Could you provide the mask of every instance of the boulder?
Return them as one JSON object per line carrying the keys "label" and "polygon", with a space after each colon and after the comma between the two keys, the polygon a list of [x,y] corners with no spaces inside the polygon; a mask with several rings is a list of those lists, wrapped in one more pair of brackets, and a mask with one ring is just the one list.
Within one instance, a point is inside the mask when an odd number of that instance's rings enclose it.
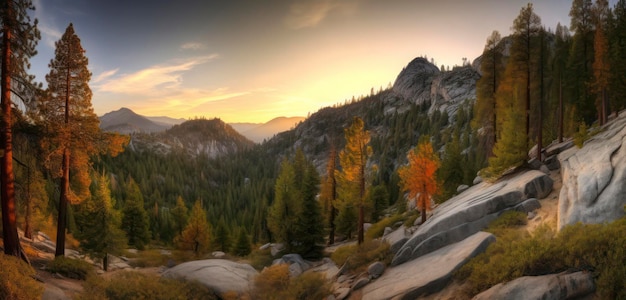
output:
{"label": "boulder", "polygon": [[473,181],[472,184],[475,185],[476,185],[483,182],[483,178],[480,176],[476,176]]}
{"label": "boulder", "polygon": [[383,240],[389,243],[392,253],[397,253],[397,252],[404,244],[408,239],[408,235],[406,233],[406,227],[404,226],[400,226],[399,228],[392,232],[383,236]]}
{"label": "boulder", "polygon": [[329,258],[324,258],[321,264],[312,268],[307,271],[312,272],[314,272],[319,273],[324,275],[326,279],[332,279],[336,277],[339,272],[339,269],[335,263]]}
{"label": "boulder", "polygon": [[562,188],[559,195],[558,218],[558,228],[560,229],[567,225],[579,222],[586,223],[604,223],[623,217],[626,203],[626,149],[626,117],[622,115],[605,126],[604,130],[589,139],[581,149],[571,148],[559,154],[562,178]]}
{"label": "boulder", "polygon": [[249,292],[258,273],[252,266],[221,259],[209,259],[207,260],[190,261],[178,265],[164,272],[162,276],[168,278],[180,278],[188,280],[195,280],[220,294],[224,294],[227,292],[235,292],[239,294],[245,294]]}
{"label": "boulder", "polygon": [[456,190],[458,192],[456,193],[461,193],[468,189],[469,187],[470,186],[466,185],[462,184],[464,185],[459,185]]}
{"label": "boulder", "polygon": [[367,277],[362,277],[358,279],[357,279],[351,288],[352,292],[353,291],[360,289],[365,286],[370,282],[370,279]]}
{"label": "boulder", "polygon": [[539,201],[535,198],[531,198],[527,200],[526,200],[514,207],[514,210],[522,212],[529,213],[541,208],[541,205]]}
{"label": "boulder", "polygon": [[495,183],[484,182],[471,187],[465,192],[450,199],[433,210],[432,215],[425,223],[421,225],[396,253],[390,265],[394,266],[406,262],[450,244],[458,242],[475,233],[482,230],[492,221],[505,211],[513,209],[519,204],[530,198],[536,198],[540,199],[546,197],[552,189],[553,181],[549,176],[539,171],[531,170],[514,175]]}
{"label": "boulder", "polygon": [[370,278],[375,279],[381,276],[383,273],[385,269],[385,265],[381,262],[374,262],[368,266],[367,272]]}
{"label": "boulder", "polygon": [[211,253],[214,258],[223,258],[226,254],[224,252],[220,251],[215,251]]}
{"label": "boulder", "polygon": [[298,254],[287,254],[282,257],[273,261],[272,265],[283,264],[288,264],[289,266],[290,275],[293,277],[297,277],[310,268],[310,265]]}
{"label": "boulder", "polygon": [[383,235],[383,237],[393,232],[393,229],[390,227],[385,227]]}
{"label": "boulder", "polygon": [[444,288],[452,278],[452,274],[473,257],[484,251],[490,243],[494,242],[495,238],[491,233],[479,232],[461,241],[447,246],[399,266],[388,268],[382,276],[364,287],[362,300],[397,299],[416,299],[422,296],[437,292]]}
{"label": "boulder", "polygon": [[500,299],[505,300],[546,300],[577,299],[589,295],[595,291],[594,279],[591,273],[585,272],[577,272],[568,274],[554,274],[539,276],[527,276],[515,279],[509,282],[496,285],[473,298],[475,300],[496,300]]}

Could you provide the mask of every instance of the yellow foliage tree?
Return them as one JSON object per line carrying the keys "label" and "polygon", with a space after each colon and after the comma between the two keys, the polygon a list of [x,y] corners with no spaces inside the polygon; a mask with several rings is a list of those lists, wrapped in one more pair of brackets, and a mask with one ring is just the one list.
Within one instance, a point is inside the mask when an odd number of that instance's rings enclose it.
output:
{"label": "yellow foliage tree", "polygon": [[397,171],[401,179],[400,185],[403,191],[407,191],[409,198],[414,198],[416,202],[416,206],[421,212],[422,223],[426,221],[426,213],[431,207],[430,205],[432,197],[439,191],[439,184],[435,174],[440,165],[440,161],[429,141],[424,141],[407,154],[408,165],[402,167]]}
{"label": "yellow foliage tree", "polygon": [[210,241],[210,228],[206,218],[206,214],[199,200],[194,203],[187,225],[180,235],[175,238],[174,241],[178,248],[185,250],[192,250],[197,255],[203,253],[209,249]]}

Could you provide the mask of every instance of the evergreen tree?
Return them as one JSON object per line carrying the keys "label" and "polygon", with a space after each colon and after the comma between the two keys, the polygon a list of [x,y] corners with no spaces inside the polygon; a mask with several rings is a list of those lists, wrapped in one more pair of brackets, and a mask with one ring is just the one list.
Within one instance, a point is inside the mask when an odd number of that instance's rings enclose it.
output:
{"label": "evergreen tree", "polygon": [[557,139],[559,143],[562,142],[565,132],[565,104],[563,92],[564,81],[566,77],[567,67],[567,63],[570,47],[571,49],[571,37],[567,28],[559,23],[556,28],[555,35],[554,55],[552,57],[552,74],[553,78],[552,80],[555,84],[553,85],[555,89],[552,94],[558,96],[558,104],[557,109],[558,119],[556,128],[557,130]]}
{"label": "evergreen tree", "polygon": [[326,171],[326,175],[325,179],[322,183],[320,195],[323,205],[323,211],[326,216],[326,223],[329,229],[329,237],[328,244],[331,245],[335,243],[335,232],[336,228],[335,224],[335,220],[337,213],[337,182],[335,177],[337,154],[335,147],[332,145],[329,155]]}
{"label": "evergreen tree", "polygon": [[204,253],[209,249],[210,239],[211,237],[210,228],[206,218],[206,214],[199,200],[197,200],[194,205],[191,211],[188,223],[181,234],[175,238],[175,243],[178,247],[180,249],[193,251],[196,256]]}
{"label": "evergreen tree", "polygon": [[113,156],[122,151],[128,139],[118,134],[105,134],[100,131],[98,118],[94,112],[91,103],[92,93],[88,83],[91,76],[87,66],[88,60],[79,38],[74,31],[73,25],[70,24],[61,38],[56,44],[55,56],[49,64],[50,71],[46,76],[48,87],[38,106],[37,120],[44,129],[44,138],[42,144],[46,157],[45,163],[54,176],[60,178],[60,196],[58,210],[57,235],[57,247],[55,255],[64,255],[68,203],[78,203],[90,196],[89,188],[91,179],[89,173],[91,156],[102,153],[108,153]]}
{"label": "evergreen tree", "polygon": [[353,234],[357,228],[357,222],[358,218],[356,210],[352,203],[348,202],[348,203],[342,202],[338,208],[338,214],[336,220],[336,230],[347,237],[347,239],[351,239]]}
{"label": "evergreen tree", "polygon": [[458,186],[463,183],[464,176],[463,169],[470,167],[463,164],[463,157],[461,152],[460,139],[460,132],[456,131],[453,134],[452,141],[446,143],[444,150],[443,158],[441,162],[441,166],[438,170],[437,174],[443,183],[443,190],[441,194],[444,202],[455,194]]}
{"label": "evergreen tree", "polygon": [[569,15],[571,18],[570,30],[574,33],[568,61],[567,91],[571,94],[569,96],[575,106],[578,119],[590,124],[596,116],[596,111],[592,95],[589,91],[589,86],[593,77],[593,67],[592,69],[594,41],[593,43],[594,29],[592,14],[592,0],[573,0],[571,9]]}
{"label": "evergreen tree", "polygon": [[[319,180],[319,176],[315,168],[312,164],[306,165],[305,176],[302,182],[302,210],[298,217],[296,228],[296,237],[297,242],[294,248],[295,252],[306,258],[317,259],[322,257],[323,253],[324,234],[323,219],[321,213],[321,208],[316,198],[318,190]],[[299,151],[302,156],[305,154]]]}
{"label": "evergreen tree", "polygon": [[[369,145],[370,139],[370,133],[364,129],[364,123],[362,119],[358,117],[354,117],[351,126],[345,129],[345,133],[346,145],[339,155],[341,170],[336,176],[338,180],[339,194],[343,201],[352,203],[352,206],[358,208],[358,222],[357,227],[358,243],[362,244],[364,240],[364,232],[363,228],[366,185],[366,172],[367,162],[372,153],[372,149]],[[346,205],[343,207],[350,207],[350,205]]]}
{"label": "evergreen tree", "polygon": [[509,106],[504,112],[505,121],[502,125],[502,132],[499,140],[494,147],[494,156],[489,159],[489,165],[484,171],[483,175],[489,178],[497,178],[505,171],[510,168],[520,166],[525,160],[527,156],[527,151],[525,150],[526,140],[525,136],[519,133],[519,129],[522,125],[523,119],[519,109],[514,106]]}
{"label": "evergreen tree", "polygon": [[372,186],[370,194],[369,192],[370,198],[370,203],[372,203],[373,208],[372,212],[371,221],[376,223],[383,215],[384,210],[388,207],[389,203],[389,194],[386,187],[382,184],[380,185]]}
{"label": "evergreen tree", "polygon": [[483,52],[481,66],[481,77],[476,84],[476,98],[475,109],[476,113],[472,124],[475,129],[482,128],[481,133],[482,146],[487,154],[491,156],[493,146],[496,141],[497,124],[496,123],[496,96],[497,88],[500,82],[504,67],[503,56],[503,49],[504,43],[501,42],[501,37],[498,31],[494,31],[488,39]]}
{"label": "evergreen tree", "polygon": [[281,164],[280,174],[276,180],[275,189],[275,198],[269,209],[267,221],[270,229],[276,241],[284,243],[287,249],[291,249],[296,238],[295,230],[298,216],[302,210],[299,192],[296,188],[295,173],[293,165],[285,158]]}
{"label": "evergreen tree", "polygon": [[114,202],[110,195],[109,184],[107,177],[103,174],[96,182],[97,187],[93,196],[88,198],[80,204],[76,216],[79,231],[76,235],[80,242],[80,248],[92,257],[102,261],[104,270],[108,270],[108,254],[120,255],[122,251],[127,245],[127,241],[123,231],[120,229],[121,223],[120,213],[114,210]]}
{"label": "evergreen tree", "polygon": [[598,118],[600,125],[604,125],[608,119],[608,111],[610,107],[608,91],[611,75],[609,56],[610,51],[609,47],[609,43],[606,31],[608,27],[609,9],[607,0],[597,0],[594,8],[595,20],[594,53],[594,60],[592,65],[593,71],[593,80],[591,85],[592,89],[596,96],[595,106],[598,113]]}
{"label": "evergreen tree", "polygon": [[147,213],[145,210],[143,196],[138,186],[131,177],[127,186],[127,193],[123,210],[122,228],[126,233],[129,245],[137,247],[137,249],[143,250],[149,241],[150,237],[149,222],[149,218]]}
{"label": "evergreen tree", "polygon": [[614,21],[610,29],[609,39],[610,53],[609,52],[611,72],[616,75],[610,77],[610,87],[612,109],[617,115],[618,111],[626,107],[626,76],[622,76],[626,73],[626,49],[626,0],[618,0],[613,10]]}
{"label": "evergreen tree", "polygon": [[188,210],[182,197],[178,196],[176,200],[176,206],[171,210],[170,214],[171,214],[176,232],[177,235],[181,235],[183,230],[187,224],[188,214]]}
{"label": "evergreen tree", "polygon": [[12,110],[13,106],[12,95],[16,96],[26,103],[30,100],[37,89],[33,84],[34,76],[26,74],[30,65],[29,59],[36,54],[36,46],[40,36],[37,26],[37,20],[31,22],[29,11],[35,9],[31,0],[7,0],[2,2],[0,9],[0,21],[2,25],[2,30],[0,84],[0,92],[2,116],[0,120],[0,149],[3,153],[0,162],[0,203],[2,215],[3,241],[4,254],[20,257],[28,263],[28,259],[24,253],[19,242],[16,221],[15,189],[14,185],[12,139]]}
{"label": "evergreen tree", "polygon": [[230,244],[230,233],[222,216],[218,222],[218,223],[215,229],[214,239],[213,243],[217,248],[219,251],[226,252],[228,251]]}
{"label": "evergreen tree", "polygon": [[248,236],[244,228],[240,228],[234,248],[233,253],[238,256],[242,257],[247,255],[251,253],[251,248]]}

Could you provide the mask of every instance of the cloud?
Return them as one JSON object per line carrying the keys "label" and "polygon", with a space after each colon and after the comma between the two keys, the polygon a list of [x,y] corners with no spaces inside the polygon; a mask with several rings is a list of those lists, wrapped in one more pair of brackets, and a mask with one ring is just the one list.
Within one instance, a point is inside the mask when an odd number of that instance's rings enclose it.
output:
{"label": "cloud", "polygon": [[55,42],[59,40],[62,36],[62,32],[53,25],[53,17],[47,13],[46,7],[43,5],[43,1],[39,0],[34,0],[33,3],[35,7],[34,16],[39,22],[37,26],[41,34],[42,40],[44,44],[53,49],[55,49]]}
{"label": "cloud", "polygon": [[217,53],[212,55],[193,58],[174,62],[164,65],[157,65],[128,74],[123,74],[113,77],[114,74],[104,74],[108,76],[102,79],[100,85],[95,85],[95,89],[100,92],[107,92],[128,95],[162,95],[176,91],[181,88],[183,74],[196,66],[206,63],[218,57]]}
{"label": "cloud", "polygon": [[119,68],[117,68],[117,69],[105,71],[101,73],[92,80],[92,84],[96,84],[100,82],[104,81],[109,78],[115,75],[119,70]]}
{"label": "cloud", "polygon": [[358,0],[296,0],[291,4],[289,12],[284,21],[287,27],[294,29],[299,29],[316,26],[328,16],[332,11],[338,11],[346,14],[355,10],[357,5]]}
{"label": "cloud", "polygon": [[190,42],[182,45],[180,47],[181,50],[199,50],[204,48],[204,46],[202,43],[194,42]]}

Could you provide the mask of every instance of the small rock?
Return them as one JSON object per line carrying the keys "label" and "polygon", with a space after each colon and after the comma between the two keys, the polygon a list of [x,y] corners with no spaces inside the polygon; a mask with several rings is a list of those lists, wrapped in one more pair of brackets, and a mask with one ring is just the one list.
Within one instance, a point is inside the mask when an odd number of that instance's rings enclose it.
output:
{"label": "small rock", "polygon": [[366,232],[367,232],[372,225],[371,223],[363,223],[363,231]]}
{"label": "small rock", "polygon": [[531,211],[532,212],[528,212],[527,215],[527,219],[530,220],[534,219],[536,217],[536,213]]}
{"label": "small rock", "polygon": [[352,291],[358,290],[366,285],[370,282],[370,279],[367,277],[361,277],[354,283],[352,287]]}
{"label": "small rock", "polygon": [[171,256],[172,254],[170,250],[167,250],[164,249],[160,250],[161,255],[167,256]]}
{"label": "small rock", "polygon": [[560,163],[558,159],[557,155],[553,155],[547,158],[546,159],[544,163],[548,168],[551,171],[560,169]]}
{"label": "small rock", "polygon": [[398,228],[404,224],[402,221],[399,221],[393,224],[393,229],[397,229]]}
{"label": "small rock", "polygon": [[106,272],[104,270],[98,269],[96,272],[97,275],[102,275]]}
{"label": "small rock", "polygon": [[220,251],[214,251],[213,253],[212,251],[212,256],[216,258],[223,258],[226,254],[224,252]]}
{"label": "small rock", "polygon": [[342,283],[348,280],[350,278],[346,275],[342,275],[337,278],[337,283]]}
{"label": "small rock", "polygon": [[385,269],[385,265],[381,262],[375,262],[371,264],[370,264],[367,270],[368,273],[370,277],[371,278],[375,279],[381,276],[383,273]]}
{"label": "small rock", "polygon": [[480,176],[476,176],[473,181],[473,183],[472,181],[473,185],[475,185],[483,182],[483,178]]}
{"label": "small rock", "polygon": [[265,250],[271,247],[271,243],[267,243],[265,244],[260,247],[259,246],[259,250]]}
{"label": "small rock", "polygon": [[539,171],[543,172],[544,173],[549,175],[550,174],[550,170],[547,166],[542,164],[540,167]]}
{"label": "small rock", "polygon": [[530,169],[537,170],[541,169],[540,168],[543,164],[542,162],[538,160],[534,157],[528,161],[528,165]]}
{"label": "small rock", "polygon": [[385,227],[383,235],[383,237],[391,233],[392,231],[393,233],[393,229],[390,227]]}
{"label": "small rock", "polygon": [[456,193],[461,193],[469,188],[469,186],[467,185],[463,185],[465,184],[461,185],[458,186],[456,191],[458,192]]}
{"label": "small rock", "polygon": [[276,244],[271,244],[271,254],[272,256],[276,256],[279,253],[285,249],[283,244],[282,243],[278,243]]}
{"label": "small rock", "polygon": [[126,251],[133,254],[137,254],[138,252],[138,250],[136,249],[127,249]]}
{"label": "small rock", "polygon": [[347,298],[351,291],[349,288],[341,288],[337,290],[335,294],[337,300],[342,300]]}

